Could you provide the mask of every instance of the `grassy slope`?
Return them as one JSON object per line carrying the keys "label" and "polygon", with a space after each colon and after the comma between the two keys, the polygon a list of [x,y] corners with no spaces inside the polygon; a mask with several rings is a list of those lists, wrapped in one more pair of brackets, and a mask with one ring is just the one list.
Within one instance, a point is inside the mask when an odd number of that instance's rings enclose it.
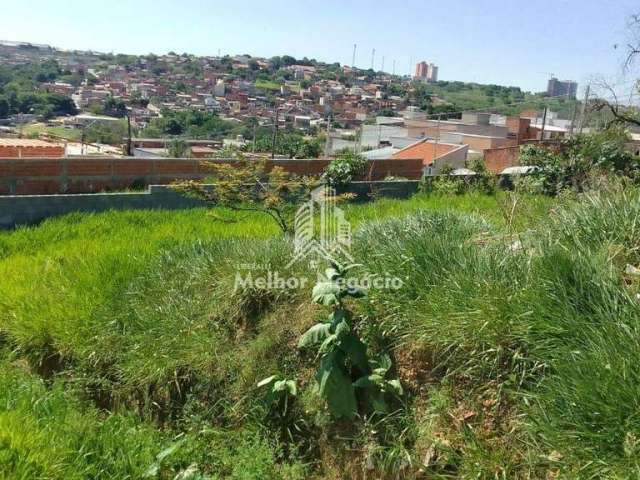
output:
{"label": "grassy slope", "polygon": [[80,129],[72,129],[61,127],[49,127],[43,124],[37,123],[25,126],[24,129],[23,134],[27,136],[38,134],[49,134],[53,136],[73,141],[79,141],[82,133]]}
{"label": "grassy slope", "polygon": [[[479,85],[468,83],[454,89],[450,86],[444,87],[438,84],[427,84],[427,91],[454,105],[461,110],[491,109],[504,114],[517,114],[522,111],[530,109],[539,110],[546,106],[551,110],[560,114],[561,118],[571,118],[575,101],[563,98],[546,98],[528,93],[524,93],[524,98],[518,98],[511,96],[504,97],[497,95],[492,97]],[[507,108],[503,105],[512,105]]]}
{"label": "grassy slope", "polygon": [[[620,283],[620,272],[626,263],[636,264],[638,194],[562,209],[551,222],[546,217],[552,202],[542,198],[520,199],[513,222],[509,222],[512,204],[506,196],[415,197],[408,201],[384,201],[347,208],[350,221],[361,226],[355,254],[374,272],[387,272],[405,277],[406,287],[398,293],[375,292],[362,307],[362,331],[373,349],[392,349],[400,375],[411,396],[404,408],[379,424],[335,431],[307,387],[295,410],[294,442],[300,450],[292,455],[287,427],[266,412],[253,386],[257,380],[275,372],[308,379],[313,361],[296,354],[295,339],[319,314],[308,302],[308,292],[274,294],[233,291],[232,282],[237,263],[267,264],[281,269],[289,258],[272,225],[257,215],[238,217],[220,210],[212,222],[204,211],[111,213],[51,220],[38,227],[0,234],[0,343],[6,350],[0,393],[0,474],[10,478],[84,478],[139,477],[166,446],[177,445],[157,468],[168,477],[196,462],[203,472],[234,478],[303,478],[311,473],[338,478],[348,471],[356,478],[363,463],[373,463],[378,471],[396,470],[410,461],[404,471],[409,478],[425,467],[433,475],[484,478],[544,477],[560,470],[572,478],[595,473],[622,478],[636,466],[636,389],[640,382],[631,370],[638,352],[636,331],[637,305],[629,301],[634,284]],[[508,254],[515,230],[526,249]],[[384,219],[412,214],[403,222]],[[340,447],[349,436],[351,449]],[[37,438],[57,439],[43,445]],[[541,221],[548,226],[532,232]]]}

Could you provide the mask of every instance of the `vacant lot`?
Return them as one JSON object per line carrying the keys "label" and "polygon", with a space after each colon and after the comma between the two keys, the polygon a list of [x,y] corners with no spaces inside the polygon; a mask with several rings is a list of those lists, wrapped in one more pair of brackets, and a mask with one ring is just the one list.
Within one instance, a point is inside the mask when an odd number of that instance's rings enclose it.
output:
{"label": "vacant lot", "polygon": [[[553,200],[546,197],[514,194],[419,195],[407,201],[383,201],[345,207],[355,232],[354,256],[370,274],[399,276],[405,284],[399,291],[377,290],[352,305],[358,331],[371,351],[389,353],[404,389],[403,397],[389,414],[333,420],[313,389],[314,356],[296,349],[299,336],[326,312],[310,301],[312,287],[291,291],[234,289],[234,278],[241,263],[297,275],[315,275],[305,263],[286,268],[293,246],[265,216],[216,209],[177,212],[145,211],[68,216],[0,235],[0,478],[238,478],[632,478],[640,475],[640,385],[639,278],[635,269],[640,263],[640,194],[635,189]],[[267,402],[257,382],[273,374],[298,380],[298,392],[284,410]]]}

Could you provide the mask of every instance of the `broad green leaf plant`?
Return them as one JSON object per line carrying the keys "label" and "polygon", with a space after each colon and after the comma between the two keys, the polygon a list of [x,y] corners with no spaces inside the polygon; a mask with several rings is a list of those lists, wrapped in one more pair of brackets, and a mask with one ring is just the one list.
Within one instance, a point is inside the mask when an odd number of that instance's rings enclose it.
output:
{"label": "broad green leaf plant", "polygon": [[[336,418],[352,419],[362,410],[374,413],[388,413],[391,400],[402,397],[403,390],[399,380],[391,377],[392,363],[388,355],[384,355],[376,360],[370,360],[365,343],[360,339],[353,323],[353,315],[344,303],[347,298],[358,299],[366,295],[362,290],[347,285],[345,274],[358,265],[343,267],[334,264],[325,270],[325,278],[316,284],[312,292],[313,302],[331,309],[327,319],[313,326],[302,335],[297,346],[301,349],[316,347],[320,364],[315,376],[317,391],[326,402],[329,412]],[[297,387],[295,381],[275,375],[258,382],[258,387],[269,388],[267,395],[272,404],[284,398],[284,406],[286,410],[289,399],[297,396]]]}

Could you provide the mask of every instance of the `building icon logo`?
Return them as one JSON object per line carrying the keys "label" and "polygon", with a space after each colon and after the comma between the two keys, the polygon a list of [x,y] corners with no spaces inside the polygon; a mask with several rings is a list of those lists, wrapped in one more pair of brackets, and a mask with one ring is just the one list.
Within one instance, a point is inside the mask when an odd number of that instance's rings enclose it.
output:
{"label": "building icon logo", "polygon": [[[323,185],[311,191],[311,198],[297,210],[295,219],[294,257],[287,267],[306,259],[312,267],[317,267],[319,261],[323,260],[343,266],[354,262],[350,252],[352,240],[351,225],[345,219],[344,211],[336,205],[337,197],[335,189],[327,185]],[[319,222],[316,220],[319,215]]]}

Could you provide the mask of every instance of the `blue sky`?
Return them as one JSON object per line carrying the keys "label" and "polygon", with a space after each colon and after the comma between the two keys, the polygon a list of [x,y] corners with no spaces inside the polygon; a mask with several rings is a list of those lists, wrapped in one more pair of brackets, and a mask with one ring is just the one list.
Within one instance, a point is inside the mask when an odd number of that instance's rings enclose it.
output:
{"label": "blue sky", "polygon": [[614,49],[615,44],[625,45],[628,38],[626,21],[629,14],[640,9],[637,0],[549,0],[527,1],[488,0],[396,0],[392,2],[331,0],[268,1],[262,0],[227,1],[179,0],[88,2],[84,0],[25,0],[17,1],[0,0],[2,22],[1,39],[47,43],[59,47],[141,54],[173,51],[199,54],[240,53],[262,56],[287,54],[351,64],[353,42],[358,44],[357,66],[370,66],[372,48],[376,48],[376,68],[380,68],[383,54],[385,58],[385,70],[390,71],[395,58],[397,73],[407,73],[411,61],[428,60],[440,65],[440,79],[471,81],[519,86],[526,90],[544,90],[549,71],[561,78],[575,79],[583,85],[594,76],[601,75],[614,82],[621,82],[622,51]]}

